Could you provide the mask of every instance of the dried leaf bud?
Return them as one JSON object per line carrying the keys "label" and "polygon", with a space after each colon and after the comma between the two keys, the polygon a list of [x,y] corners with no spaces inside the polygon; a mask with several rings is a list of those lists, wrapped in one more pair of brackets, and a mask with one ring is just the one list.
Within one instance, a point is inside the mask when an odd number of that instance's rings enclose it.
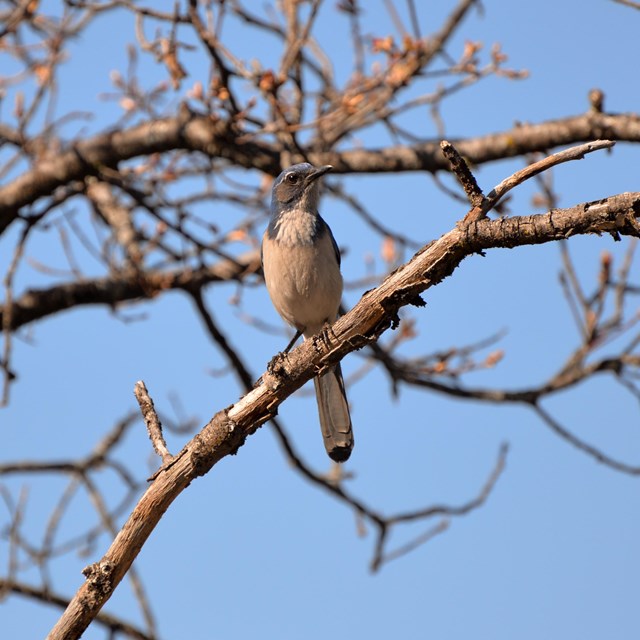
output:
{"label": "dried leaf bud", "polygon": [[389,264],[393,263],[397,260],[397,256],[396,245],[395,240],[389,236],[385,236],[382,243],[381,250],[381,256],[384,261]]}

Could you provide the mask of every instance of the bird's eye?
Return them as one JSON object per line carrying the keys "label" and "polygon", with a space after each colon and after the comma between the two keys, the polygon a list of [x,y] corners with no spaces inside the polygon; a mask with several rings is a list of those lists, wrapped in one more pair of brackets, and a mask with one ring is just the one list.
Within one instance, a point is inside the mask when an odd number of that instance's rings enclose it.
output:
{"label": "bird's eye", "polygon": [[298,180],[298,176],[294,173],[291,173],[287,174],[286,179],[289,184],[296,184]]}

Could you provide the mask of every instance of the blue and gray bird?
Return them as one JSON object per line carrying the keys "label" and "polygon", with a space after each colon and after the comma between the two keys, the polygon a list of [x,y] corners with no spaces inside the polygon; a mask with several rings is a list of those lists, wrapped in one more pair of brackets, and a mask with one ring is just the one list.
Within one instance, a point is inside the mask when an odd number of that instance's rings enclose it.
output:
{"label": "blue and gray bird", "polygon": [[[288,168],[280,174],[274,183],[272,191],[271,218],[262,243],[262,265],[267,289],[274,307],[285,321],[297,330],[290,347],[301,334],[306,339],[318,333],[336,320],[343,290],[343,282],[340,270],[340,255],[330,228],[318,212],[319,190],[319,178],[332,169],[329,165],[317,168],[308,163],[301,163]],[[350,415],[340,365],[336,364],[314,379],[321,428],[327,453],[334,461],[343,462],[349,458],[354,443]]]}

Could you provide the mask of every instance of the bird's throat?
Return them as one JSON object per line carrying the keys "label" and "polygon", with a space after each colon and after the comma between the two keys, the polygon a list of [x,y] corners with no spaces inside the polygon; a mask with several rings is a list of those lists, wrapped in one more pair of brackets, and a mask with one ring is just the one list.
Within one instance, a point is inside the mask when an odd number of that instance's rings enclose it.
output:
{"label": "bird's throat", "polygon": [[312,245],[317,238],[319,228],[317,216],[312,213],[298,209],[293,209],[289,211],[282,212],[274,222],[274,233],[273,237],[280,243],[286,246],[299,246]]}

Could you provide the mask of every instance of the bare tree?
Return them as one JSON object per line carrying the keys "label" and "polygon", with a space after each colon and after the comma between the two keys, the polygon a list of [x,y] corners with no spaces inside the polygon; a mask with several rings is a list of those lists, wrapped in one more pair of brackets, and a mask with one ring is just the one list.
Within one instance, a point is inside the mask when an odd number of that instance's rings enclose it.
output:
{"label": "bare tree", "polygon": [[[347,382],[353,385],[378,368],[388,377],[391,395],[406,385],[461,399],[527,407],[561,439],[615,472],[638,476],[640,469],[581,439],[544,404],[547,398],[605,374],[639,399],[640,335],[631,303],[640,286],[632,277],[636,238],[640,236],[640,193],[622,193],[560,209],[550,173],[552,167],[611,149],[617,141],[640,143],[640,115],[605,111],[602,91],[591,91],[584,113],[538,123],[509,125],[499,133],[446,141],[442,107],[450,97],[486,79],[525,80],[527,71],[510,68],[498,45],[487,52],[471,40],[458,52],[451,45],[466,16],[482,9],[478,0],[459,0],[436,30],[424,32],[416,2],[385,2],[391,34],[370,35],[365,3],[282,0],[267,11],[238,0],[185,1],[167,5],[126,0],[67,0],[54,11],[32,0],[11,0],[1,13],[2,56],[11,62],[0,82],[6,116],[0,126],[0,234],[4,296],[0,310],[2,403],[7,406],[22,376],[28,376],[14,350],[16,339],[28,338],[34,322],[88,306],[103,305],[127,321],[123,308],[143,308],[177,291],[185,294],[244,395],[234,404],[217,397],[218,411],[204,424],[158,413],[143,381],[134,388],[141,411],[132,414],[123,398],[122,419],[107,429],[87,455],[57,461],[34,449],[34,458],[0,463],[9,561],[0,585],[4,594],[46,602],[64,610],[50,638],[78,638],[91,622],[128,638],[156,638],[159,634],[141,576],[131,565],[166,510],[182,491],[226,456],[239,453],[246,438],[269,421],[286,459],[297,473],[353,510],[359,524],[375,530],[372,570],[411,551],[487,501],[506,463],[506,444],[488,465],[486,480],[460,505],[439,504],[388,513],[348,489],[344,469],[321,473],[305,461],[276,412],[281,403],[322,369],[361,349],[361,366]],[[237,287],[234,304],[261,281],[259,242],[265,224],[272,178],[299,160],[335,167],[326,189],[378,238],[383,262],[353,287],[370,290],[324,334],[271,361],[262,375],[246,350],[234,346],[233,327],[222,326],[205,293],[231,282]],[[454,273],[464,258],[500,247],[516,248],[555,242],[561,247],[561,284],[579,335],[579,344],[545,381],[520,390],[470,384],[466,374],[491,370],[501,361],[500,334],[472,343],[423,353],[404,307],[424,307],[423,293]],[[136,43],[128,49],[128,71],[112,71],[110,93],[103,96],[114,115],[112,121],[91,121],[88,113],[60,109],[65,62],[75,43],[95,25],[114,20],[135,27]],[[443,236],[426,244],[400,230],[391,214],[379,219],[352,190],[349,177],[360,174],[400,174],[419,171],[448,193],[457,221]],[[44,475],[65,479],[35,545],[23,522],[30,495],[8,484],[9,478],[35,479]],[[73,597],[58,592],[52,566],[56,559],[77,551],[102,554],[96,543],[106,534],[112,541],[107,551],[84,569],[85,580]],[[352,64],[346,81],[336,76],[330,46],[315,32],[325,14],[350,25]],[[140,412],[159,460],[152,464],[150,481],[119,458],[119,446],[131,431],[140,428]],[[571,237],[586,234],[604,236],[596,281],[587,290],[570,255]],[[146,621],[142,629],[100,610],[126,575]],[[474,167],[514,157],[521,167],[495,186],[479,187]],[[73,497],[87,495],[95,513],[70,536],[61,532],[61,523]],[[538,214],[513,215],[507,194],[527,181],[536,181]],[[62,270],[28,255],[35,237],[43,237],[67,263]],[[233,34],[240,32],[258,45],[268,42],[274,54],[250,60]],[[421,521],[425,529],[403,545],[390,547],[390,531]],[[427,109],[440,138],[428,138],[407,123]],[[244,309],[238,316],[252,332],[280,331]],[[169,452],[161,426],[187,441],[179,453]],[[108,471],[123,488],[117,501],[104,477]],[[207,62],[207,81],[192,79],[193,67]],[[371,129],[386,144],[369,145]],[[449,171],[457,183],[442,179]]]}

